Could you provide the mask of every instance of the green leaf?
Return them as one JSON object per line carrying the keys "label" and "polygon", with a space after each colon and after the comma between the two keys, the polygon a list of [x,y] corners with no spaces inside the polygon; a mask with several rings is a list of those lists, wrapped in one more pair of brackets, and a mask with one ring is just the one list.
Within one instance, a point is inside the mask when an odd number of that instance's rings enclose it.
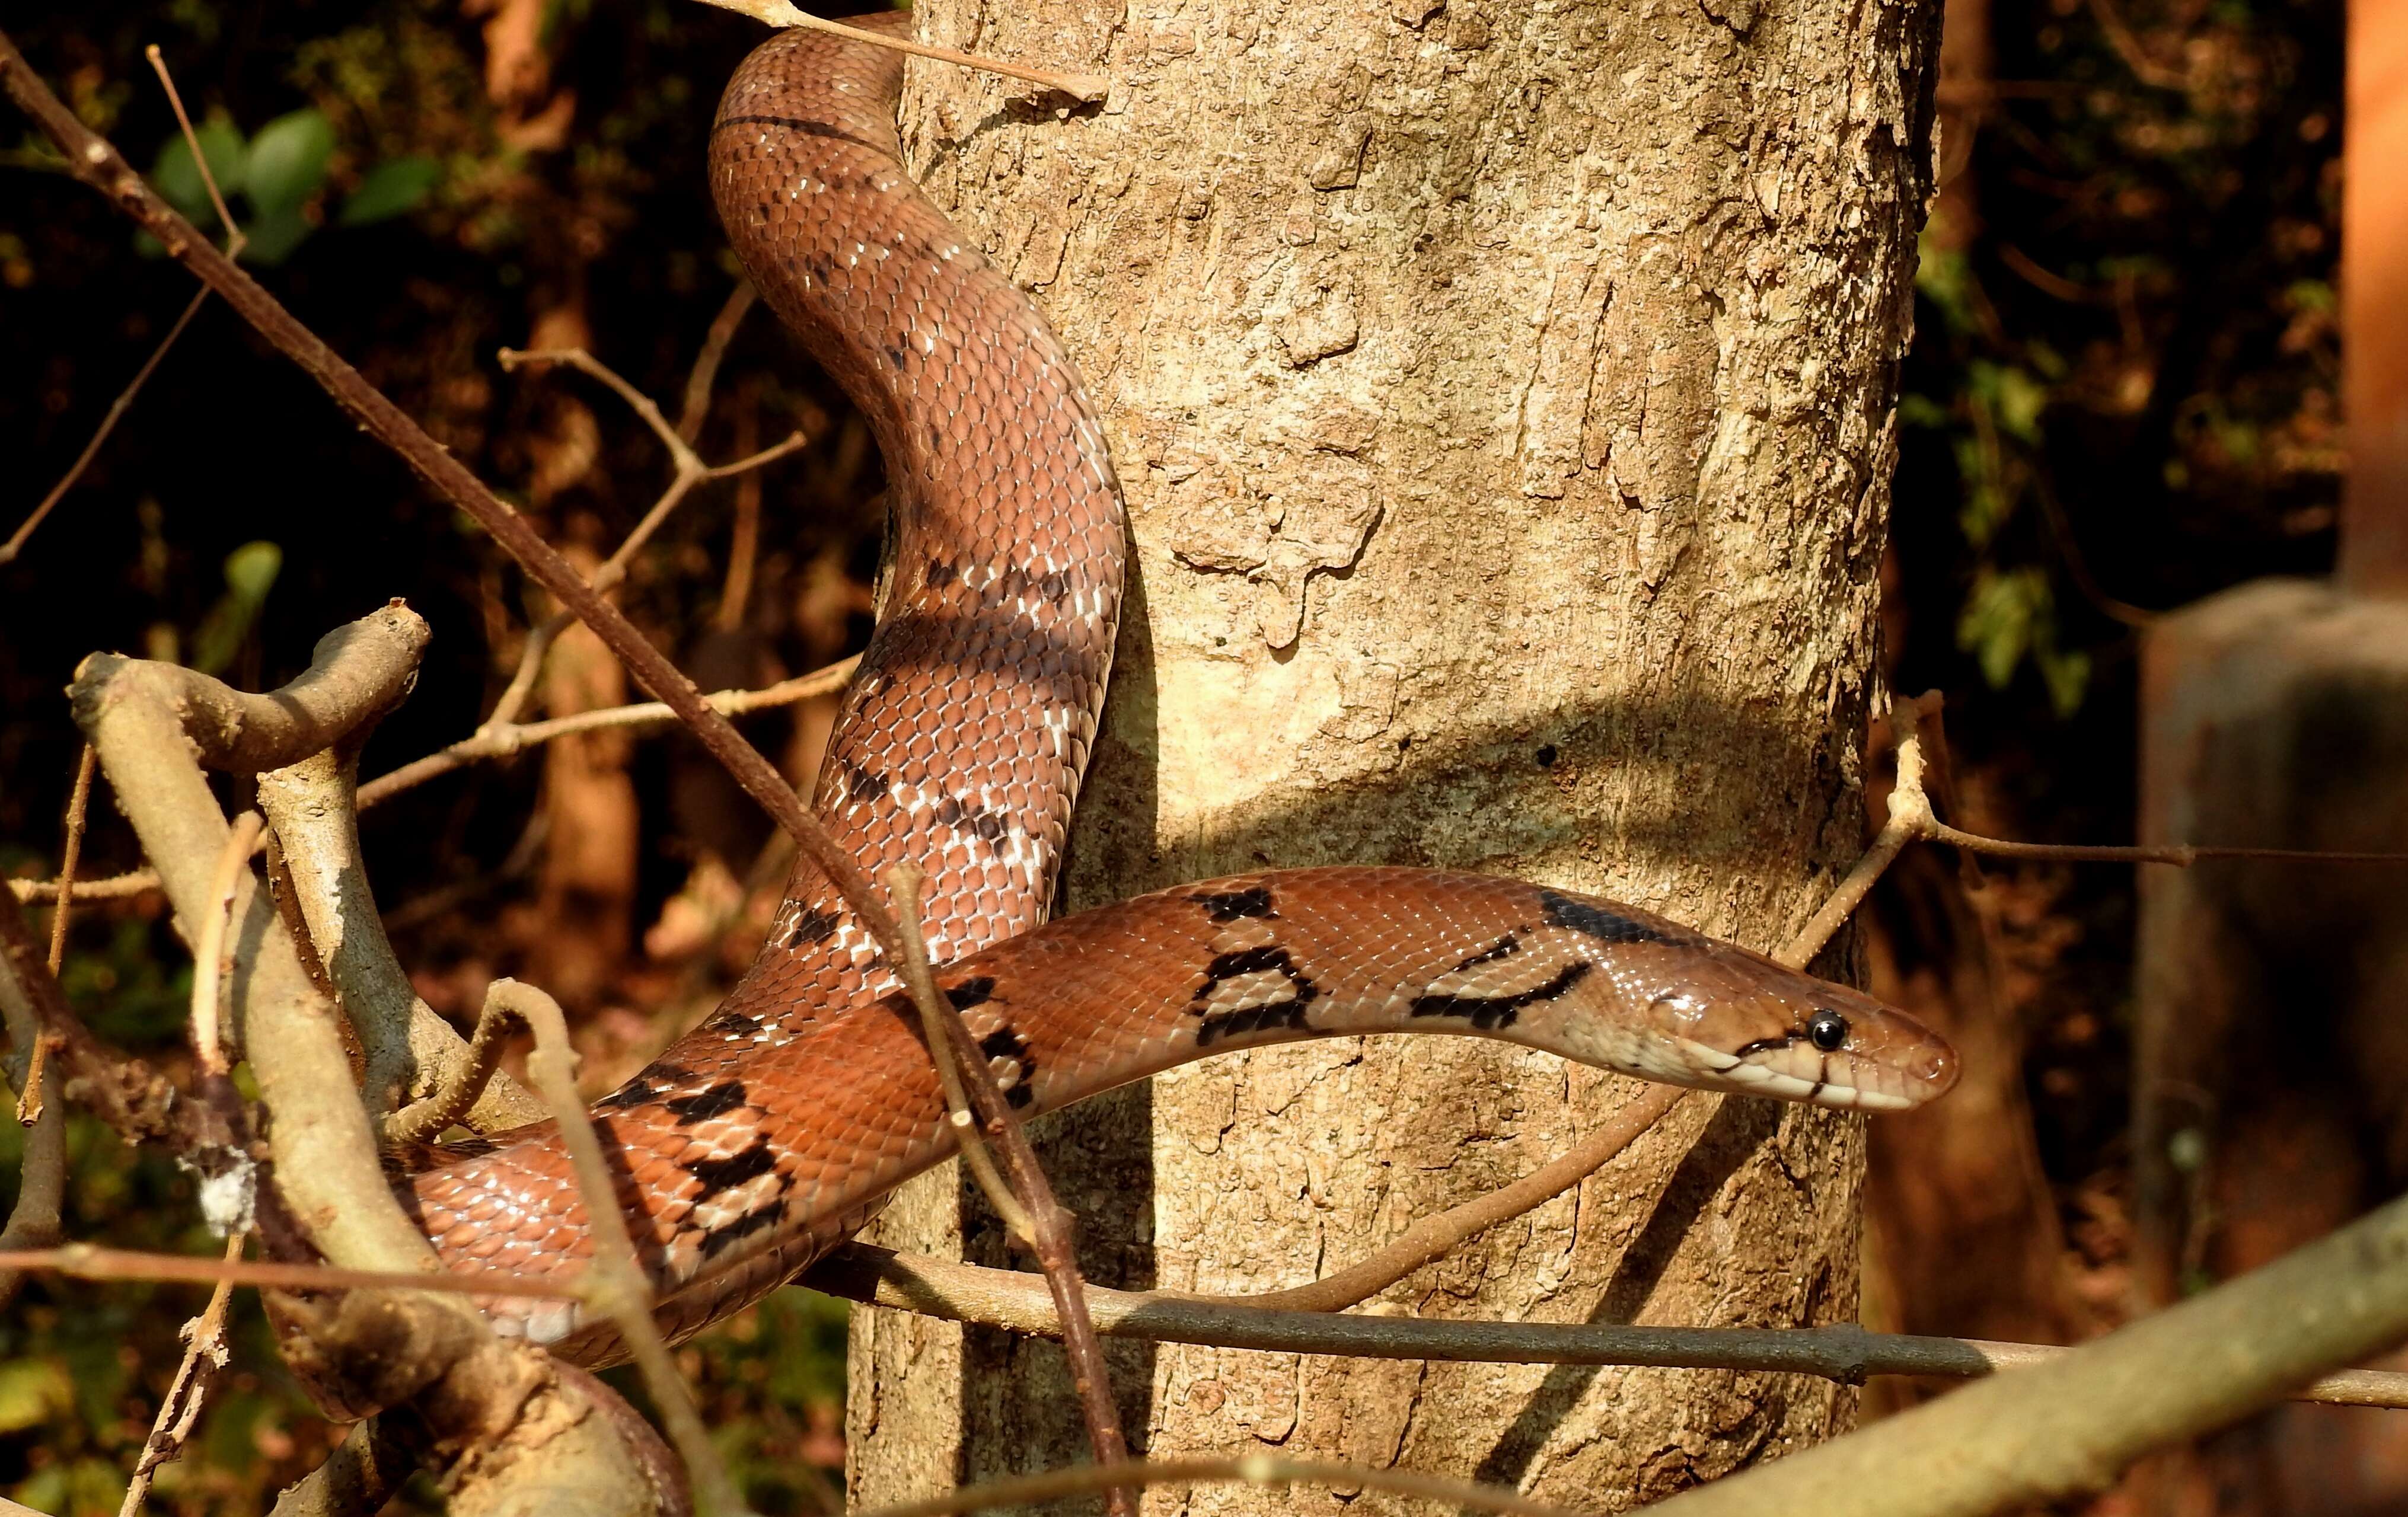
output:
{"label": "green leaf", "polygon": [[22,1358],[0,1363],[0,1433],[15,1434],[38,1427],[73,1408],[75,1391],[66,1367],[57,1360],[47,1358]]}
{"label": "green leaf", "polygon": [[405,214],[423,204],[441,177],[440,166],[429,157],[414,155],[385,161],[368,171],[342,206],[337,220],[342,226],[366,225]]}
{"label": "green leaf", "polygon": [[[188,219],[206,229],[218,223],[206,182],[185,136],[179,132],[170,136],[161,149],[150,177],[158,193]],[[204,158],[222,194],[230,196],[244,189],[249,155],[240,134],[222,115],[212,115],[195,129]]]}
{"label": "green leaf", "polygon": [[1944,406],[1928,396],[1913,393],[1904,393],[1898,400],[1898,414],[1901,424],[1932,429],[1943,429],[1949,425],[1952,415]]}
{"label": "green leaf", "polygon": [[1960,334],[1977,327],[1976,303],[1977,295],[1970,263],[1961,251],[1940,248],[1927,236],[1920,239],[1914,288],[1934,305],[1946,330]]}
{"label": "green leaf", "polygon": [[275,542],[261,540],[237,547],[226,559],[223,571],[229,593],[253,605],[264,602],[274,584],[281,567],[281,550]]}
{"label": "green leaf", "polygon": [[2046,584],[2035,570],[2022,569],[2001,574],[1985,567],[1977,577],[1958,618],[1957,639],[1960,650],[1974,656],[1987,683],[1995,690],[2007,686],[2032,643],[2036,610],[2045,616]]}
{"label": "green leaf", "polygon": [[279,118],[261,129],[251,143],[246,191],[264,221],[282,210],[295,210],[322,185],[335,143],[333,129],[322,113],[314,108],[305,108]]}
{"label": "green leaf", "polygon": [[2083,651],[2058,652],[2052,647],[2035,649],[2034,659],[2050,694],[2053,708],[2060,720],[2071,717],[2079,708],[2085,696],[2092,667],[2090,656]]}
{"label": "green leaf", "polygon": [[1988,407],[2000,430],[2025,443],[2038,443],[2040,436],[2040,419],[2050,399],[2048,390],[2027,370],[2019,366],[1975,361],[1968,368],[1970,388],[1977,400]]}
{"label": "green leaf", "polygon": [[274,266],[285,261],[313,229],[299,207],[286,207],[275,211],[256,214],[245,230],[247,241],[240,256],[243,262],[262,266]]}
{"label": "green leaf", "polygon": [[2312,279],[2304,279],[2291,282],[2284,291],[2284,300],[2296,309],[2331,315],[2339,309],[2337,293],[2332,284]]}
{"label": "green leaf", "polygon": [[1984,446],[1985,438],[1976,434],[1963,434],[1953,439],[1952,450],[1964,493],[1958,510],[1959,526],[1969,545],[1978,551],[1985,549],[2011,515],[2016,497],[1995,450]]}
{"label": "green leaf", "polygon": [[224,568],[227,591],[206,616],[194,639],[192,667],[213,676],[229,666],[255,623],[281,567],[281,549],[273,542],[257,541],[238,547],[226,559]]}

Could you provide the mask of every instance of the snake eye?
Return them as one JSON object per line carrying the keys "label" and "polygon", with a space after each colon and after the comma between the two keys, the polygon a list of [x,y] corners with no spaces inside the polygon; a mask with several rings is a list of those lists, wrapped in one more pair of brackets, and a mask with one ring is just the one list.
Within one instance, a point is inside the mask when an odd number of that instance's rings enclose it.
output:
{"label": "snake eye", "polygon": [[1846,1042],[1850,1028],[1846,1018],[1838,1012],[1826,1009],[1817,1009],[1805,1024],[1808,1038],[1817,1050],[1827,1052],[1837,1051]]}

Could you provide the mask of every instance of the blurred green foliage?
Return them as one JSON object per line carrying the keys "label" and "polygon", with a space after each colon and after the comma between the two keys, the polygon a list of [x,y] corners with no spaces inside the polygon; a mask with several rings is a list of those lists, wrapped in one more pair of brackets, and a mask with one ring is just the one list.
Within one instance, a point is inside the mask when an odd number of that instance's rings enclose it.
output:
{"label": "blurred green foliage", "polygon": [[[214,114],[194,128],[201,149],[197,158],[180,130],[161,146],[150,178],[155,189],[186,218],[207,231],[222,226],[208,189],[210,179],[231,209],[237,199],[248,203],[250,215],[237,217],[246,241],[241,257],[251,263],[273,267],[289,257],[325,218],[318,202],[326,189],[337,144],[327,115],[312,106],[271,119],[249,141],[222,114]],[[337,225],[364,227],[407,214],[427,202],[440,181],[440,166],[424,155],[409,153],[368,167],[334,214]],[[136,246],[149,256],[165,253],[155,238],[137,232]]]}
{"label": "blurred green foliage", "polygon": [[2339,0],[1992,0],[1951,7],[1948,25],[1988,24],[1989,68],[1942,79],[1942,193],[1920,251],[1918,333],[1904,378],[1898,536],[1924,580],[1905,587],[1914,615],[1952,628],[1950,639],[1917,638],[1911,683],[1956,684],[1961,672],[1939,655],[1953,649],[1985,688],[2011,692],[2022,679],[2059,722],[2080,710],[2103,664],[2128,666],[2132,631],[2146,616],[2260,572],[2317,572],[2329,560],[2340,458],[2332,273],[2338,246]]}

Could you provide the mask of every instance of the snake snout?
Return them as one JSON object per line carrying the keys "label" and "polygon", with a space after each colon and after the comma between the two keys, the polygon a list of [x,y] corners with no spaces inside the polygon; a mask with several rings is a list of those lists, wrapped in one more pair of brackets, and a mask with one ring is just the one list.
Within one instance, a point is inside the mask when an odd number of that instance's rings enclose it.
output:
{"label": "snake snout", "polygon": [[1701,1003],[1681,1008],[1661,997],[1654,1010],[1660,1025],[1691,1045],[1710,1072],[1706,1082],[1733,1091],[1835,1108],[1904,1111],[1944,1095],[1958,1078],[1957,1055],[1945,1040],[1905,1014],[1856,992],[1786,971],[1778,979],[1715,1019]]}

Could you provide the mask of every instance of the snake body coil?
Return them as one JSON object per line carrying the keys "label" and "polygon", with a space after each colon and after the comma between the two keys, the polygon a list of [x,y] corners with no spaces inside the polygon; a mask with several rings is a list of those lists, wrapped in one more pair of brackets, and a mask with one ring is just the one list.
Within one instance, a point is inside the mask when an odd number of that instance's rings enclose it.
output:
{"label": "snake body coil", "polygon": [[[1125,536],[1120,491],[1082,380],[1036,309],[921,196],[902,165],[894,122],[897,54],[797,30],[757,49],[728,85],[711,143],[710,179],[731,240],[767,298],[867,417],[887,463],[894,540],[886,610],[844,704],[814,801],[823,820],[873,878],[904,861],[925,868],[927,933],[940,979],[1015,1105],[1039,1112],[1220,1050],[1323,1036],[1422,1029],[1500,1038],[1654,1080],[1842,1106],[1906,1108],[1945,1091],[1956,1070],[1945,1043],[1879,1003],[1625,906],[1508,880],[1414,869],[1283,870],[1179,888],[1039,927],[1102,699],[1121,601]],[[772,1290],[857,1227],[894,1185],[952,1153],[940,1095],[912,1017],[859,923],[808,861],[799,867],[758,960],[718,1012],[597,1109],[620,1156],[619,1193],[674,1338]],[[447,1263],[565,1276],[591,1256],[583,1209],[555,1133],[543,1126],[456,1148],[402,1182],[404,1197]],[[571,1305],[488,1301],[496,1322],[589,1364],[617,1357],[616,1337]]]}

